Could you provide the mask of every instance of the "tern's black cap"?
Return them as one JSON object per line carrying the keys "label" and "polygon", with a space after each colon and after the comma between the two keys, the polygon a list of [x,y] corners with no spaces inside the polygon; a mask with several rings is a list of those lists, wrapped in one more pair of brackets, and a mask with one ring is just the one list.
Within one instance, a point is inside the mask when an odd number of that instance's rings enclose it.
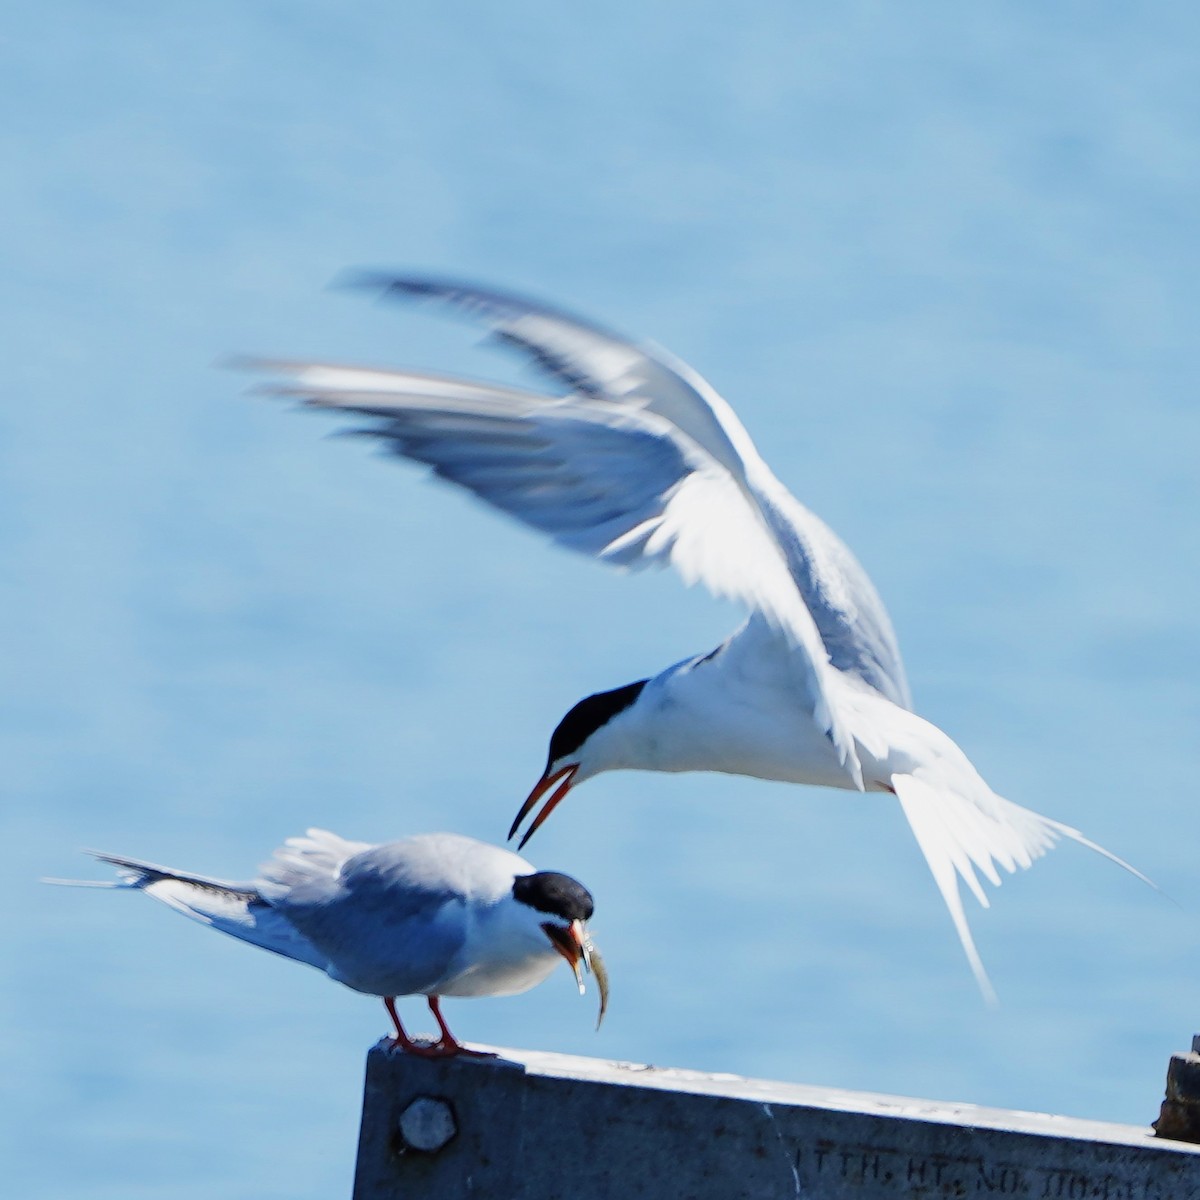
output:
{"label": "tern's black cap", "polygon": [[545,871],[516,877],[512,890],[515,899],[539,912],[559,917],[569,922],[577,920],[584,921],[590,919],[594,910],[593,898],[586,888],[573,878],[559,872]]}
{"label": "tern's black cap", "polygon": [[561,720],[551,736],[549,747],[548,765],[577,750],[594,732],[636,701],[648,681],[643,679],[612,690],[591,695],[578,702]]}

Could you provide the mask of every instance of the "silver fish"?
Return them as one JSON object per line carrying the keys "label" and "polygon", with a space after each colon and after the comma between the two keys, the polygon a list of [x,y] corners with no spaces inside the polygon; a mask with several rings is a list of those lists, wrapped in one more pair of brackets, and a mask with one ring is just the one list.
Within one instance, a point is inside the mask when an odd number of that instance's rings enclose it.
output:
{"label": "silver fish", "polygon": [[596,1028],[598,1031],[608,1006],[609,984],[607,971],[602,956],[589,935],[585,937],[582,947],[582,956],[585,966],[595,977],[598,989],[600,1002]]}

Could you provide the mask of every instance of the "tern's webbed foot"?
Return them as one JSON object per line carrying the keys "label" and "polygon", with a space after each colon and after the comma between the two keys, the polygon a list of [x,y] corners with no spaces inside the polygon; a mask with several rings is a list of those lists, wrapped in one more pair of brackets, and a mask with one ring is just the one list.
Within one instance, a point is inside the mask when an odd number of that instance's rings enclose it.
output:
{"label": "tern's webbed foot", "polygon": [[448,1058],[460,1056],[479,1058],[495,1058],[499,1056],[494,1052],[472,1049],[454,1040],[448,1042],[444,1039],[436,1042],[420,1042],[392,1037],[390,1041],[393,1048],[397,1048],[408,1054],[424,1058]]}
{"label": "tern's webbed foot", "polygon": [[464,1056],[483,1059],[494,1059],[500,1057],[496,1052],[472,1049],[461,1044],[455,1042],[455,1049],[453,1052]]}

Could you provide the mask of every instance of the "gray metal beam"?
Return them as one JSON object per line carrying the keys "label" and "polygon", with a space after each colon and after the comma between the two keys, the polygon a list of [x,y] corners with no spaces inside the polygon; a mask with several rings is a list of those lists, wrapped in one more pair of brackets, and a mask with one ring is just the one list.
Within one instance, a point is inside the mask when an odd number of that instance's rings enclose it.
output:
{"label": "gray metal beam", "polygon": [[393,1050],[385,1039],[369,1051],[354,1200],[408,1200],[478,1196],[540,1200],[724,1200],[803,1197],[807,1200],[890,1200],[897,1197],[1024,1198],[1028,1200],[1197,1200],[1200,1196],[1200,1148],[1154,1138],[1149,1129],[1075,1119],[802,1086],[535,1052],[502,1049],[498,1059],[423,1060]]}

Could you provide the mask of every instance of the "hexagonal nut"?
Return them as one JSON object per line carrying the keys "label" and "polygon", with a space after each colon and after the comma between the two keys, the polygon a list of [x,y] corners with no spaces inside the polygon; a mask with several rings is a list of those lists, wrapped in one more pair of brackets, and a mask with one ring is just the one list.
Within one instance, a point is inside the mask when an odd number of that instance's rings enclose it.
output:
{"label": "hexagonal nut", "polygon": [[405,1148],[431,1154],[438,1152],[457,1135],[457,1126],[453,1108],[449,1102],[436,1096],[418,1096],[408,1104],[400,1116],[398,1124],[401,1137]]}

